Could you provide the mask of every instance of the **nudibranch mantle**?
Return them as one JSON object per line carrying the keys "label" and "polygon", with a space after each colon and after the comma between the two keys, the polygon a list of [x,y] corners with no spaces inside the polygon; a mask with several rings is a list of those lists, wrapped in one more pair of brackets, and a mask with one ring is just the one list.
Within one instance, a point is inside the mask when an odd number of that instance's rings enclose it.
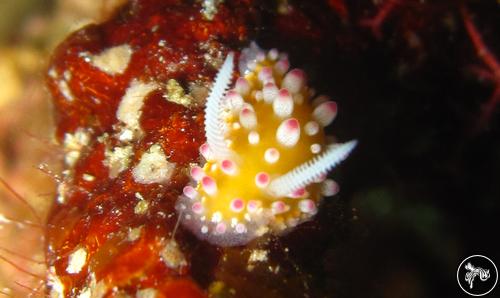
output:
{"label": "nudibranch mantle", "polygon": [[356,140],[341,144],[326,145],[323,128],[333,121],[337,112],[337,104],[324,96],[319,96],[313,101],[308,100],[315,94],[307,85],[304,72],[299,69],[289,70],[288,57],[274,49],[266,53],[253,44],[250,48],[243,50],[239,62],[240,76],[229,91],[234,69],[234,54],[230,52],[218,73],[206,103],[205,112],[205,130],[207,142],[200,147],[200,152],[206,161],[203,167],[195,166],[191,169],[192,185],[186,186],[176,205],[182,224],[202,239],[221,246],[232,246],[243,245],[255,238],[268,233],[279,234],[313,217],[323,196],[331,196],[337,193],[338,187],[335,181],[326,178],[327,172],[346,158],[356,145]]}

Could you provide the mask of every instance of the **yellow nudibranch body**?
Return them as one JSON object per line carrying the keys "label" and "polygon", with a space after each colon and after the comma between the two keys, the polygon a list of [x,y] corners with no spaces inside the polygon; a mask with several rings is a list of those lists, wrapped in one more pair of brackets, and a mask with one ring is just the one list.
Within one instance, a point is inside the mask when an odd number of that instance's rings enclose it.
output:
{"label": "yellow nudibranch body", "polygon": [[278,234],[309,219],[314,215],[323,196],[331,196],[338,192],[338,186],[332,179],[326,179],[327,172],[346,157],[355,146],[355,141],[339,145],[326,145],[323,128],[332,122],[337,112],[336,103],[328,100],[324,95],[312,100],[313,91],[307,86],[304,72],[298,69],[288,70],[289,64],[286,56],[273,49],[266,53],[255,47],[243,51],[240,58],[240,76],[230,90],[226,92],[233,75],[233,53],[229,55],[218,74],[210,95],[207,100],[205,126],[207,142],[199,148],[206,161],[203,167],[196,166],[190,169],[194,184],[186,186],[177,206],[183,224],[201,238],[220,246],[242,245],[268,232]]}

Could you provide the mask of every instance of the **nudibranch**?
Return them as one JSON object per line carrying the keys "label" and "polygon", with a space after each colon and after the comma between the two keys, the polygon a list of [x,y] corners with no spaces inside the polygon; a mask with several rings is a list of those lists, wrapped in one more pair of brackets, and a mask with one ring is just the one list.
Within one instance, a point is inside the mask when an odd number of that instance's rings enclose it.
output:
{"label": "nudibranch", "polygon": [[183,224],[200,238],[220,246],[235,246],[244,244],[267,233],[279,234],[309,219],[316,214],[318,206],[323,196],[333,196],[338,190],[338,186],[332,179],[326,179],[327,172],[347,157],[356,145],[356,140],[341,144],[326,144],[323,128],[333,121],[337,112],[337,104],[323,95],[311,101],[314,91],[307,86],[304,72],[299,69],[289,70],[288,57],[275,49],[265,52],[253,44],[250,48],[243,50],[239,62],[240,75],[232,88],[228,90],[233,78],[234,54],[229,53],[218,73],[206,103],[205,112],[205,130],[207,142],[200,147],[200,152],[206,161],[203,167],[195,166],[190,169],[194,184],[185,187],[176,207]]}

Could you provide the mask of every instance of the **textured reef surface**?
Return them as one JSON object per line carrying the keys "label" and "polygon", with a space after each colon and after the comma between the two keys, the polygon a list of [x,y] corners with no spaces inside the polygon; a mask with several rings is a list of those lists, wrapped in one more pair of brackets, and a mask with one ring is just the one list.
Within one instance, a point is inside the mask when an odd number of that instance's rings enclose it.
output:
{"label": "textured reef surface", "polygon": [[[435,204],[461,206],[461,197],[472,192],[458,173],[478,171],[466,156],[477,153],[472,141],[488,137],[483,130],[498,131],[498,119],[494,112],[498,94],[477,83],[477,76],[498,84],[498,63],[479,35],[467,3],[444,2],[435,4],[412,1],[386,1],[378,7],[365,0],[352,4],[340,0],[318,1],[207,1],[131,0],[104,23],[88,25],[70,35],[54,52],[45,77],[54,102],[57,141],[64,148],[64,170],[58,178],[57,196],[49,215],[46,230],[47,294],[57,297],[358,297],[378,287],[377,296],[391,297],[410,292],[415,298],[435,289],[430,282],[423,286],[424,274],[432,264],[417,261],[424,253],[427,261],[442,257],[433,280],[444,281],[460,252],[452,250],[455,238],[446,239],[433,225],[442,227],[440,220],[455,223],[453,215],[438,215]],[[360,146],[342,170],[340,196],[328,198],[338,192],[338,185],[324,174],[351,151],[354,143],[339,145],[340,141],[360,139]],[[224,109],[216,105],[217,114],[227,113],[222,124],[209,120],[211,96],[219,88],[229,88]],[[307,176],[301,171],[281,181],[275,177],[299,168],[315,174]],[[490,180],[472,180],[475,185],[491,187]],[[219,145],[226,145],[238,154],[225,153]],[[495,4],[487,3],[476,9],[482,12]],[[490,150],[477,163],[484,166]],[[484,62],[486,69],[467,67]],[[233,83],[218,83],[223,75]],[[215,123],[212,135],[205,128]],[[251,46],[254,41],[266,52]],[[447,258],[436,251],[449,251]],[[494,17],[484,22],[495,24]]]}

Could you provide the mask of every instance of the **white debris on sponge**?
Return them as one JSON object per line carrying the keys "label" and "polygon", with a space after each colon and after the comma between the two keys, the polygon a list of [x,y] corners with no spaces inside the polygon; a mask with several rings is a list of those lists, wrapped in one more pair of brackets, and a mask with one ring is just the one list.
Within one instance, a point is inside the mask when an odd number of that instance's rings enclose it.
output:
{"label": "white debris on sponge", "polygon": [[152,82],[148,83],[141,82],[137,80],[133,80],[130,85],[122,99],[117,110],[116,115],[117,119],[124,123],[127,128],[133,131],[141,131],[139,123],[140,117],[142,113],[142,108],[144,104],[145,97],[151,92],[158,88],[157,84]]}
{"label": "white debris on sponge", "polygon": [[173,239],[167,242],[164,247],[160,252],[162,259],[168,268],[178,270],[182,267],[187,266],[187,262],[185,256],[179,248],[177,242]]}
{"label": "white debris on sponge", "polygon": [[202,1],[202,8],[201,12],[203,16],[206,20],[212,21],[217,13],[218,13],[218,5],[224,1],[222,0],[206,0]]}
{"label": "white debris on sponge", "polygon": [[131,242],[132,242],[140,238],[142,232],[143,226],[138,226],[140,227],[130,228],[129,229],[127,237],[127,240]]}
{"label": "white debris on sponge", "polygon": [[260,262],[264,262],[268,260],[268,251],[266,250],[260,249],[256,249],[254,250],[253,250],[249,257],[248,262],[251,263]]}
{"label": "white debris on sponge", "polygon": [[73,134],[67,132],[64,137],[64,144],[63,142],[65,153],[66,151],[65,158],[65,163],[70,167],[74,166],[76,162],[79,158],[83,147],[87,146],[90,141],[90,135],[88,131],[82,128],[78,128]]}
{"label": "white debris on sponge", "polygon": [[69,274],[76,274],[80,272],[85,265],[87,260],[87,251],[83,248],[79,248],[71,254],[69,255],[68,264],[66,270]]}
{"label": "white debris on sponge", "polygon": [[153,298],[157,297],[157,290],[153,288],[147,288],[145,289],[141,289],[136,292],[136,298]]}
{"label": "white debris on sponge", "polygon": [[98,283],[96,279],[95,273],[91,273],[90,276],[90,282],[88,278],[87,279],[87,283],[85,287],[81,289],[79,294],[78,294],[77,298],[101,298],[105,296],[109,289],[107,285],[104,281],[105,280],[100,280]]}
{"label": "white debris on sponge", "polygon": [[129,44],[126,44],[121,45],[109,48],[96,55],[91,55],[89,56],[91,64],[102,71],[110,75],[123,74],[127,68],[129,64],[133,51]]}
{"label": "white debris on sponge", "polygon": [[95,180],[95,176],[85,173],[82,175],[82,179],[88,182],[91,182]]}
{"label": "white debris on sponge", "polygon": [[72,92],[66,80],[59,80],[57,83],[59,89],[63,96],[69,101],[73,101],[74,99],[73,93]]}
{"label": "white debris on sponge", "polygon": [[50,298],[64,298],[65,296],[65,289],[64,285],[61,281],[56,273],[55,266],[54,268],[53,266],[49,268],[47,278],[47,286],[50,290],[49,295]]}
{"label": "white debris on sponge", "polygon": [[109,168],[109,174],[110,178],[117,178],[118,174],[128,168],[130,161],[130,159],[133,153],[133,149],[131,145],[123,147],[116,147],[111,150],[105,150],[105,158],[103,164]]}
{"label": "white debris on sponge", "polygon": [[91,298],[92,292],[90,288],[86,287],[87,288],[82,289],[80,293],[77,297],[78,298]]}
{"label": "white debris on sponge", "polygon": [[74,100],[74,96],[68,84],[71,79],[71,73],[67,70],[63,73],[63,77],[59,80],[59,74],[55,68],[50,68],[48,72],[49,77],[54,80],[59,90],[65,99],[71,102],[72,101]]}
{"label": "white debris on sponge", "polygon": [[247,267],[247,271],[252,271],[255,267],[256,264],[262,262],[267,262],[268,260],[268,256],[269,252],[267,250],[259,249],[255,249],[254,251],[253,249],[248,259]]}
{"label": "white debris on sponge", "polygon": [[149,207],[149,203],[148,202],[144,200],[140,200],[135,206],[134,209],[134,213],[138,215],[142,215],[146,213]]}
{"label": "white debris on sponge", "polygon": [[62,182],[58,184],[57,189],[57,202],[61,204],[65,203],[66,201],[66,195],[68,191],[69,190],[67,184],[64,182]]}
{"label": "white debris on sponge", "polygon": [[168,162],[167,158],[159,144],[155,144],[150,147],[148,151],[143,154],[140,161],[134,168],[132,173],[135,181],[142,184],[159,183],[163,183],[168,181],[173,172],[175,168],[175,164]]}

